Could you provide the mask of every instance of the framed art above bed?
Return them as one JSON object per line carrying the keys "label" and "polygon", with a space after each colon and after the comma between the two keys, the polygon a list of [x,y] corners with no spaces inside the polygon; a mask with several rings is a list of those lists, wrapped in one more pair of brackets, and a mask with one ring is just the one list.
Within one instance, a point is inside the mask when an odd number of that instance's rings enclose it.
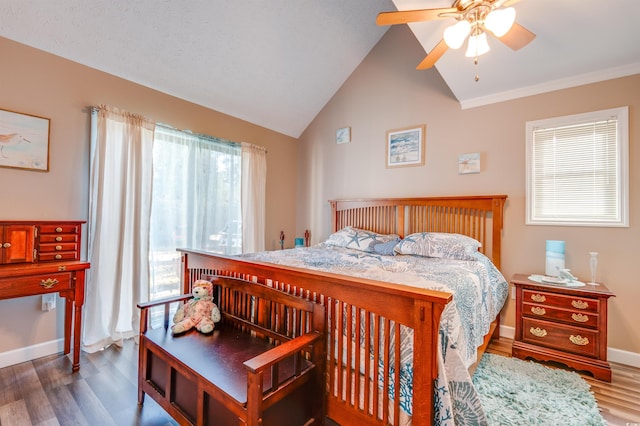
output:
{"label": "framed art above bed", "polygon": [[498,330],[499,313],[508,293],[508,285],[499,271],[505,195],[477,196],[332,200],[332,234],[325,242],[309,247],[228,257],[195,250],[181,249],[183,262],[183,292],[190,293],[190,285],[201,276],[213,274],[241,277],[324,304],[328,318],[326,415],[340,424],[447,425],[482,422],[484,415],[470,383],[469,369]]}

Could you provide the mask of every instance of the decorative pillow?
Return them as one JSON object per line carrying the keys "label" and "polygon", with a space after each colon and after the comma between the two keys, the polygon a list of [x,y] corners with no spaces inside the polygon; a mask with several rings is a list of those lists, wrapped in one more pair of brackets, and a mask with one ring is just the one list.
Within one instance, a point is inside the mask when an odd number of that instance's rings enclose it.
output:
{"label": "decorative pillow", "polygon": [[341,247],[354,249],[367,252],[375,252],[375,246],[382,243],[387,243],[394,240],[396,242],[400,240],[399,236],[395,234],[381,234],[348,226],[330,235],[328,239],[325,242],[326,244]]}
{"label": "decorative pillow", "polygon": [[373,249],[376,254],[382,255],[395,256],[395,246],[401,241],[399,237],[395,239],[384,243],[379,243],[374,245]]}
{"label": "decorative pillow", "polygon": [[472,238],[460,234],[444,233],[430,233],[424,232],[409,235],[394,247],[395,253],[415,255],[438,258],[442,258],[462,260],[477,260],[476,255],[481,244],[480,242]]}

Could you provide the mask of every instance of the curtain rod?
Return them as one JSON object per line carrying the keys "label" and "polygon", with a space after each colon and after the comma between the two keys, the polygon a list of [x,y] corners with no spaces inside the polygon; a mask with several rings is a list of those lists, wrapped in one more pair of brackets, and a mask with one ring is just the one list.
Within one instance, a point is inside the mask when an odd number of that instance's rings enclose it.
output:
{"label": "curtain rod", "polygon": [[[199,133],[195,133],[189,130],[178,129],[174,127],[167,124],[158,122],[154,122],[154,125],[162,128],[180,132],[187,133],[194,136],[201,137],[207,139],[215,139],[215,142],[227,143],[237,145],[246,144],[254,148],[258,149],[263,150],[266,155],[268,153],[267,149],[262,146],[258,145],[248,142],[237,142],[226,139]],[[86,107],[91,113],[96,112],[102,108],[107,106],[98,105],[100,106],[91,105]]]}

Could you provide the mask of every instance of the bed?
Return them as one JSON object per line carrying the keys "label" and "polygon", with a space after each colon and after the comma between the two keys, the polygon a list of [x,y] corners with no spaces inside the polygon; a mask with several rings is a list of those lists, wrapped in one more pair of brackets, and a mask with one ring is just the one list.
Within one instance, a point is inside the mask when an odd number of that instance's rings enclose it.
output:
{"label": "bed", "polygon": [[[327,400],[327,416],[340,424],[444,424],[481,424],[486,421],[470,379],[470,371],[493,335],[497,335],[500,309],[506,298],[508,286],[499,272],[501,257],[501,236],[506,195],[481,196],[331,200],[332,234],[325,242],[309,247],[228,257],[195,250],[181,249],[183,262],[183,291],[188,294],[192,282],[207,274],[236,276],[274,287],[323,304],[326,310],[328,327]],[[455,272],[439,264],[435,276],[421,270],[422,256],[414,256],[411,251],[395,256],[356,250],[327,243],[346,230],[351,233],[353,228],[387,236],[393,234],[406,241],[422,233],[442,233],[466,236],[478,241],[477,259],[455,259],[443,261],[459,268]],[[443,283],[451,276],[462,276],[464,270],[474,283],[485,281],[476,270],[485,268],[495,294],[478,291],[479,305],[492,305],[486,314],[494,317],[471,325],[472,333],[464,328],[470,316],[458,312],[458,306],[471,298],[454,291],[455,283]],[[339,259],[354,258],[365,266],[326,268],[325,252],[336,252]],[[469,334],[474,334],[470,341],[463,340]]]}

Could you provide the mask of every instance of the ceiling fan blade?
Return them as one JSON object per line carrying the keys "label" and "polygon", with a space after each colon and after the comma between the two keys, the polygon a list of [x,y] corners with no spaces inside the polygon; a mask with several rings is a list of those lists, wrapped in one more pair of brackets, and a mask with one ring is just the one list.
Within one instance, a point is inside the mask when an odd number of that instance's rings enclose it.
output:
{"label": "ceiling fan blade", "polygon": [[376,20],[377,25],[383,26],[386,25],[403,24],[407,23],[449,18],[451,16],[440,16],[441,14],[454,13],[459,11],[455,8],[441,8],[437,9],[428,9],[404,11],[384,12],[379,13]]}
{"label": "ceiling fan blade", "polygon": [[422,70],[430,68],[437,62],[448,49],[448,45],[442,39],[428,54],[423,60],[417,67],[416,70]]}
{"label": "ceiling fan blade", "polygon": [[536,35],[518,23],[514,23],[511,29],[503,36],[499,38],[501,41],[514,50],[518,50],[530,43],[536,36]]}

